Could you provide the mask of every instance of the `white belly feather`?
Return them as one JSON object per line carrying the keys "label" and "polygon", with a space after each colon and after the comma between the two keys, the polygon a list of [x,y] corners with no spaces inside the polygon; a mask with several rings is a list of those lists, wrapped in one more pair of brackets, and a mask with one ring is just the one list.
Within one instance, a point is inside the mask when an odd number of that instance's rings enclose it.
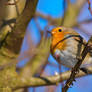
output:
{"label": "white belly feather", "polygon": [[67,41],[67,45],[66,49],[61,51],[57,49],[55,53],[55,56],[58,55],[60,56],[58,60],[56,61],[58,61],[63,65],[70,68],[74,67],[74,66],[77,62],[76,56],[78,51],[78,43],[75,39],[71,38],[70,38],[65,41]]}

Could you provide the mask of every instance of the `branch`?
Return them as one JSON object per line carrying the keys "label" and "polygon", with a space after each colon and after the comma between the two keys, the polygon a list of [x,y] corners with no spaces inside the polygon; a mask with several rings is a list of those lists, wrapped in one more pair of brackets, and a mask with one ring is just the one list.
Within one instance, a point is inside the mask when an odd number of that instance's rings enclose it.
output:
{"label": "branch", "polygon": [[76,2],[74,4],[68,3],[68,5],[67,9],[65,13],[65,16],[64,19],[65,17],[64,21],[63,26],[72,27],[77,23],[77,18],[81,10],[81,9],[86,2],[86,0],[76,0]]}
{"label": "branch", "polygon": [[66,0],[64,0],[63,3],[63,12],[64,14],[62,19],[61,17],[61,27],[63,25],[65,17],[65,12],[66,8],[65,10],[66,6]]}
{"label": "branch", "polygon": [[[27,26],[28,26],[28,24],[33,17],[35,12],[38,0],[26,0],[26,4],[24,9],[22,10],[24,10],[16,20],[16,22],[15,27],[14,27],[12,32],[10,33],[9,33],[8,37],[7,37],[5,42],[8,44],[3,47],[10,49],[9,50],[15,53],[19,53],[22,43],[22,41],[23,41]],[[14,45],[18,44],[17,45],[17,46]]]}
{"label": "branch", "polygon": [[49,48],[50,50],[50,38],[45,39],[47,38],[42,38],[42,40],[40,44],[40,46],[39,44],[37,48],[37,52],[34,56],[33,58],[32,56],[32,60],[31,58],[28,63],[21,69],[20,74],[22,76],[26,77],[30,76],[28,77],[32,76],[33,76],[40,71],[41,71],[43,66],[46,65],[49,55],[50,51]]}
{"label": "branch", "polygon": [[[26,1],[25,0],[21,0],[23,1],[21,5],[21,1],[19,0],[18,0],[17,5],[18,3],[18,7],[16,4],[15,7],[10,6],[12,5],[8,5],[5,3],[11,3],[15,1],[10,0],[0,0],[0,3],[1,4],[3,5],[0,5],[2,7],[1,9],[0,7],[0,11],[5,11],[0,13],[1,13],[3,16],[3,17],[0,16],[0,19],[1,18],[0,22],[2,22],[0,25],[0,43],[5,42],[5,38],[6,39],[8,34],[12,32],[10,31],[13,31],[16,21],[16,18],[20,17],[18,16],[17,16],[19,11],[20,15],[24,9]],[[1,3],[3,1],[5,2]]]}
{"label": "branch", "polygon": [[[63,21],[63,17],[62,20],[59,16],[59,18],[54,18],[49,15],[46,15],[42,13],[36,12],[35,17],[41,17],[43,19],[48,20],[49,24],[51,25],[60,26],[58,25],[62,22],[60,21]],[[92,23],[92,19],[90,19],[92,18],[88,19],[78,22],[77,22],[71,27],[78,27],[82,24]]]}
{"label": "branch", "polygon": [[59,26],[61,23],[62,19],[60,18],[53,18],[52,16],[43,14],[44,13],[36,12],[35,17],[40,17],[46,20],[48,20],[49,24],[51,25],[55,25]]}
{"label": "branch", "polygon": [[[62,82],[68,79],[69,79],[71,72],[72,71],[68,71],[61,74],[62,75],[57,75],[45,77],[38,77],[34,78],[36,77],[31,77],[27,78],[19,77],[17,78],[16,83],[17,84],[13,85],[12,89],[16,90],[17,89],[28,87],[33,87],[44,86],[53,85],[57,85],[57,83]],[[75,76],[76,78],[86,76],[86,74],[84,72],[80,71],[79,74],[78,74]],[[91,66],[87,68],[90,72],[88,73],[91,74],[92,74],[92,66]]]}
{"label": "branch", "polygon": [[91,4],[90,0],[87,0],[89,6],[88,7],[89,10],[92,16]]}

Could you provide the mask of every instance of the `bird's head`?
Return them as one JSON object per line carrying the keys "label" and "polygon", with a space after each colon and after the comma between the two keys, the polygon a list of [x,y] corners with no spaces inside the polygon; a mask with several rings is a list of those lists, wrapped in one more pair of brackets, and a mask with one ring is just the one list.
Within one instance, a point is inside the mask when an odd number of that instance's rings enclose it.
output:
{"label": "bird's head", "polygon": [[52,52],[56,50],[54,49],[64,49],[65,45],[65,44],[64,40],[63,42],[58,42],[64,39],[66,34],[70,33],[66,31],[64,27],[55,27],[57,28],[53,28],[51,32],[50,31],[52,40],[51,42],[51,46]]}
{"label": "bird's head", "polygon": [[51,32],[52,39],[53,38],[58,38],[63,39],[64,38],[64,34],[65,36],[67,32],[66,32],[64,28],[60,27],[55,27],[57,28],[53,28]]}
{"label": "bird's head", "polygon": [[[73,34],[76,34],[76,32],[72,29],[71,28],[66,28],[66,27],[57,27],[52,29],[50,33],[51,33],[51,38],[53,39],[51,40],[51,50],[52,50],[52,53],[57,49],[59,49],[62,50],[66,48],[66,45],[67,43],[66,44],[67,40],[63,40],[64,39],[68,36]],[[63,41],[62,40],[63,40]]]}

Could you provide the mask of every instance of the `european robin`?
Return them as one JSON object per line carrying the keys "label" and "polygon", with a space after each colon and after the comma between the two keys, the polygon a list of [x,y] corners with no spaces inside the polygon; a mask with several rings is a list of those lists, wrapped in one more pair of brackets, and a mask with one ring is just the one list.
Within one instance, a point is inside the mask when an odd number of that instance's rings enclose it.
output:
{"label": "european robin", "polygon": [[[78,61],[77,59],[78,55],[79,57],[85,45],[86,41],[76,32],[72,29],[71,28],[59,27],[55,27],[57,28],[53,28],[51,32],[51,46],[50,48],[52,56],[57,60],[55,61],[59,61],[57,62],[69,68],[73,68],[77,62]],[[89,53],[88,55],[87,53],[87,55],[83,62],[92,62],[92,58]],[[84,65],[83,63],[80,68],[81,68],[81,70],[83,69]]]}

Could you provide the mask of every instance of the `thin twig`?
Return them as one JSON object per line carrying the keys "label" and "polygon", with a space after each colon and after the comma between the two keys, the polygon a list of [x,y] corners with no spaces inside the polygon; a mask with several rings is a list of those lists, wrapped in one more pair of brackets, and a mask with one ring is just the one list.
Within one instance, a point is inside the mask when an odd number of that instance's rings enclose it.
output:
{"label": "thin twig", "polygon": [[61,21],[61,25],[63,25],[65,17],[65,12],[66,0],[63,0],[63,9],[64,13],[63,17]]}
{"label": "thin twig", "polygon": [[89,10],[92,16],[92,14],[91,4],[90,0],[87,0],[89,6],[88,7]]}

